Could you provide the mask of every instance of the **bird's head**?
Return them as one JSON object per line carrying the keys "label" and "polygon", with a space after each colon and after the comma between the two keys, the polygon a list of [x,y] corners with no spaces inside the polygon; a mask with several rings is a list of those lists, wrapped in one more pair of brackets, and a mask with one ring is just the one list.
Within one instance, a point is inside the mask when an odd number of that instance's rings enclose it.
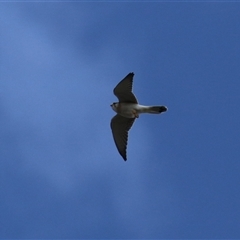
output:
{"label": "bird's head", "polygon": [[110,105],[115,112],[117,112],[118,103],[116,102],[114,102],[114,103]]}

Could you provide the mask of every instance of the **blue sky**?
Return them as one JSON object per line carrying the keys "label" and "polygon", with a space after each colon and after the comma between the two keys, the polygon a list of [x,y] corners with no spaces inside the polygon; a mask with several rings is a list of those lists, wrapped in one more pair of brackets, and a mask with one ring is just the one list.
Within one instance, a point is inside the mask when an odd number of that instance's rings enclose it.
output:
{"label": "blue sky", "polygon": [[[0,238],[195,238],[240,238],[240,152],[239,113],[240,93],[240,27],[240,3],[202,2],[169,3],[165,2],[117,2],[23,3],[0,3],[0,159],[0,213]],[[141,104],[166,105],[169,111],[160,115],[140,115],[129,134],[128,161],[124,162],[115,147],[110,128],[110,120],[115,114],[109,105],[117,100],[112,91],[118,82],[130,72],[135,72],[133,90]]]}

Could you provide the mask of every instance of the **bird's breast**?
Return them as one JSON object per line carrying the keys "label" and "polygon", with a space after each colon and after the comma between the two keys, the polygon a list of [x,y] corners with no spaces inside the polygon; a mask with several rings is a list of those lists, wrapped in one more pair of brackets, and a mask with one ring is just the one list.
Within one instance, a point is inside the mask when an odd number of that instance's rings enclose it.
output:
{"label": "bird's breast", "polygon": [[124,117],[129,118],[135,118],[135,116],[134,112],[138,112],[138,104],[130,103],[119,103],[117,112]]}

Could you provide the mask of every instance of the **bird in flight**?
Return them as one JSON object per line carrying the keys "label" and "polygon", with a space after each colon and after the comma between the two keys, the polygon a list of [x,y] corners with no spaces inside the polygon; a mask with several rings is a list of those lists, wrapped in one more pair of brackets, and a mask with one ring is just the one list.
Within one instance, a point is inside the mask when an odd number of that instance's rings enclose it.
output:
{"label": "bird in flight", "polygon": [[132,86],[134,73],[129,73],[124,79],[120,81],[114,89],[113,92],[116,96],[120,102],[115,102],[110,105],[117,114],[112,118],[111,123],[111,128],[115,144],[120,154],[126,162],[127,158],[127,153],[126,155],[128,136],[128,132],[134,123],[135,119],[139,117],[139,114],[144,113],[159,114],[168,110],[166,106],[146,106],[138,104],[138,102],[135,96],[132,92]]}

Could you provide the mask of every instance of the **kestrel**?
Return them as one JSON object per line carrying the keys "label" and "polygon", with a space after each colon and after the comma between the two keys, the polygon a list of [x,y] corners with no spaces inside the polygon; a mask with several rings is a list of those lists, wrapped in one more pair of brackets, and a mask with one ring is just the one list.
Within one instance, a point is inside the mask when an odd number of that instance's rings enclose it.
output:
{"label": "kestrel", "polygon": [[129,73],[123,80],[119,82],[117,86],[114,88],[113,92],[118,98],[119,102],[115,102],[110,105],[117,114],[112,118],[111,123],[111,127],[114,140],[117,148],[120,154],[126,162],[127,158],[126,154],[128,137],[128,132],[132,126],[136,118],[138,118],[140,113],[146,113],[159,114],[163,112],[167,111],[167,107],[163,106],[149,106],[139,105],[137,100],[135,96],[132,92],[132,86],[134,73]]}

